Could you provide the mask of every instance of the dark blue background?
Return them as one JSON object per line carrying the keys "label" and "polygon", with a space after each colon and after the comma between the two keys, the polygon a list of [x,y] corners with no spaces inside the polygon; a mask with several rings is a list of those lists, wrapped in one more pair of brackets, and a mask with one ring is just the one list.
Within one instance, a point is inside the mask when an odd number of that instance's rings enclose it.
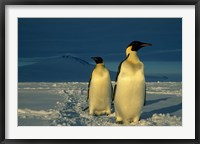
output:
{"label": "dark blue background", "polygon": [[118,65],[125,57],[125,50],[130,41],[137,40],[154,44],[152,45],[154,46],[142,48],[138,53],[141,60],[145,63],[146,71],[148,73],[173,73],[182,75],[182,18],[19,18],[18,21],[18,58],[31,58],[42,57],[42,58],[62,55],[65,54],[71,54],[92,63],[91,56],[100,56],[104,58],[105,62],[110,69],[116,71]]}

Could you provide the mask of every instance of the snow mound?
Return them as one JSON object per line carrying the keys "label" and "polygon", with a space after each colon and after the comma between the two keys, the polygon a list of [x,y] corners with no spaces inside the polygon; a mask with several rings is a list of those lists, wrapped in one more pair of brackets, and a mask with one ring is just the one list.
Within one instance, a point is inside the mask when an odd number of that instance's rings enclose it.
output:
{"label": "snow mound", "polygon": [[18,109],[18,116],[21,118],[35,118],[39,119],[48,120],[54,119],[59,117],[59,112],[55,110],[51,109],[44,111],[46,110],[39,110],[23,109]]}
{"label": "snow mound", "polygon": [[140,122],[139,125],[148,126],[155,126],[153,125],[160,126],[181,126],[182,124],[182,122],[181,117],[173,116],[168,113],[169,114],[153,114],[153,116],[152,117],[145,120],[143,118]]}
{"label": "snow mound", "polygon": [[[68,81],[72,82],[77,81],[88,82],[90,78],[93,68],[94,70],[95,65],[93,65],[84,60],[74,56],[68,55],[63,55],[63,56],[44,59],[36,63],[29,65],[25,65],[18,68],[18,78],[19,82],[64,82]],[[115,80],[116,74],[116,72],[114,72],[110,71],[111,78]]]}
{"label": "snow mound", "polygon": [[171,95],[182,96],[182,82],[162,82],[162,84],[159,82],[148,82],[146,83],[147,85],[147,93],[150,94],[155,94],[160,95],[158,94]]}
{"label": "snow mound", "polygon": [[84,65],[91,65],[86,61],[84,60],[74,56],[70,55],[63,55],[62,58],[66,59],[70,59],[78,62]]}

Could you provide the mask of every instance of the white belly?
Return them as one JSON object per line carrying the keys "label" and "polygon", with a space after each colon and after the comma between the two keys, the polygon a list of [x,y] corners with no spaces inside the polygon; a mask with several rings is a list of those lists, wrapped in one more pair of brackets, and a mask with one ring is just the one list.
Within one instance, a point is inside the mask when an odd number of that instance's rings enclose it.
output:
{"label": "white belly", "polygon": [[136,71],[131,69],[130,71],[125,70],[125,71],[120,72],[120,73],[117,80],[117,87],[115,93],[115,98],[114,102],[115,106],[115,110],[116,112],[123,121],[132,120],[136,117],[140,117],[140,113],[141,114],[144,102],[145,94],[145,80],[143,70],[144,69]]}
{"label": "white belly", "polygon": [[90,111],[100,111],[109,110],[110,112],[111,103],[112,91],[111,86],[110,77],[109,73],[106,73],[100,76],[94,74],[90,83],[89,94],[89,107]]}

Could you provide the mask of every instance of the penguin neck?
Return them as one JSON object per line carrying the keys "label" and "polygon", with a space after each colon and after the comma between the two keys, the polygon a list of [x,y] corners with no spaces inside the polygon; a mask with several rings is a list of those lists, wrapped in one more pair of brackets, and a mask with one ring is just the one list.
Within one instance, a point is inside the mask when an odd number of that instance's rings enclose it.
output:
{"label": "penguin neck", "polygon": [[137,52],[136,51],[132,51],[130,52],[129,52],[127,60],[131,62],[132,63],[136,63],[140,62],[140,60],[137,55]]}
{"label": "penguin neck", "polygon": [[128,46],[126,50],[126,56],[129,56],[127,55],[131,52],[132,46]]}
{"label": "penguin neck", "polygon": [[97,66],[95,67],[104,67],[104,63],[99,63],[95,65]]}

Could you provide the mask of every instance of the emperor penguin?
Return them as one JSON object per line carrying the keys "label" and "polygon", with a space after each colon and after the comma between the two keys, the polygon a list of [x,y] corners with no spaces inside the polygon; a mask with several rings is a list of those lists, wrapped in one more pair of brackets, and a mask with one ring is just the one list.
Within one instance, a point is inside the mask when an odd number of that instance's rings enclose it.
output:
{"label": "emperor penguin", "polygon": [[122,61],[119,67],[114,93],[114,103],[115,111],[116,123],[124,123],[126,124],[132,122],[138,122],[145,102],[146,95],[146,91],[144,71],[144,65],[140,60],[137,55],[137,51],[143,47],[148,46],[152,45],[151,44],[145,43],[138,41],[132,41],[128,46],[126,50],[126,59]]}
{"label": "emperor penguin", "polygon": [[92,73],[88,87],[88,98],[86,99],[89,99],[89,115],[100,115],[104,114],[108,115],[111,114],[111,105],[113,94],[113,89],[111,83],[110,75],[109,71],[105,66],[102,58],[100,57],[91,57],[96,63],[96,65]]}

